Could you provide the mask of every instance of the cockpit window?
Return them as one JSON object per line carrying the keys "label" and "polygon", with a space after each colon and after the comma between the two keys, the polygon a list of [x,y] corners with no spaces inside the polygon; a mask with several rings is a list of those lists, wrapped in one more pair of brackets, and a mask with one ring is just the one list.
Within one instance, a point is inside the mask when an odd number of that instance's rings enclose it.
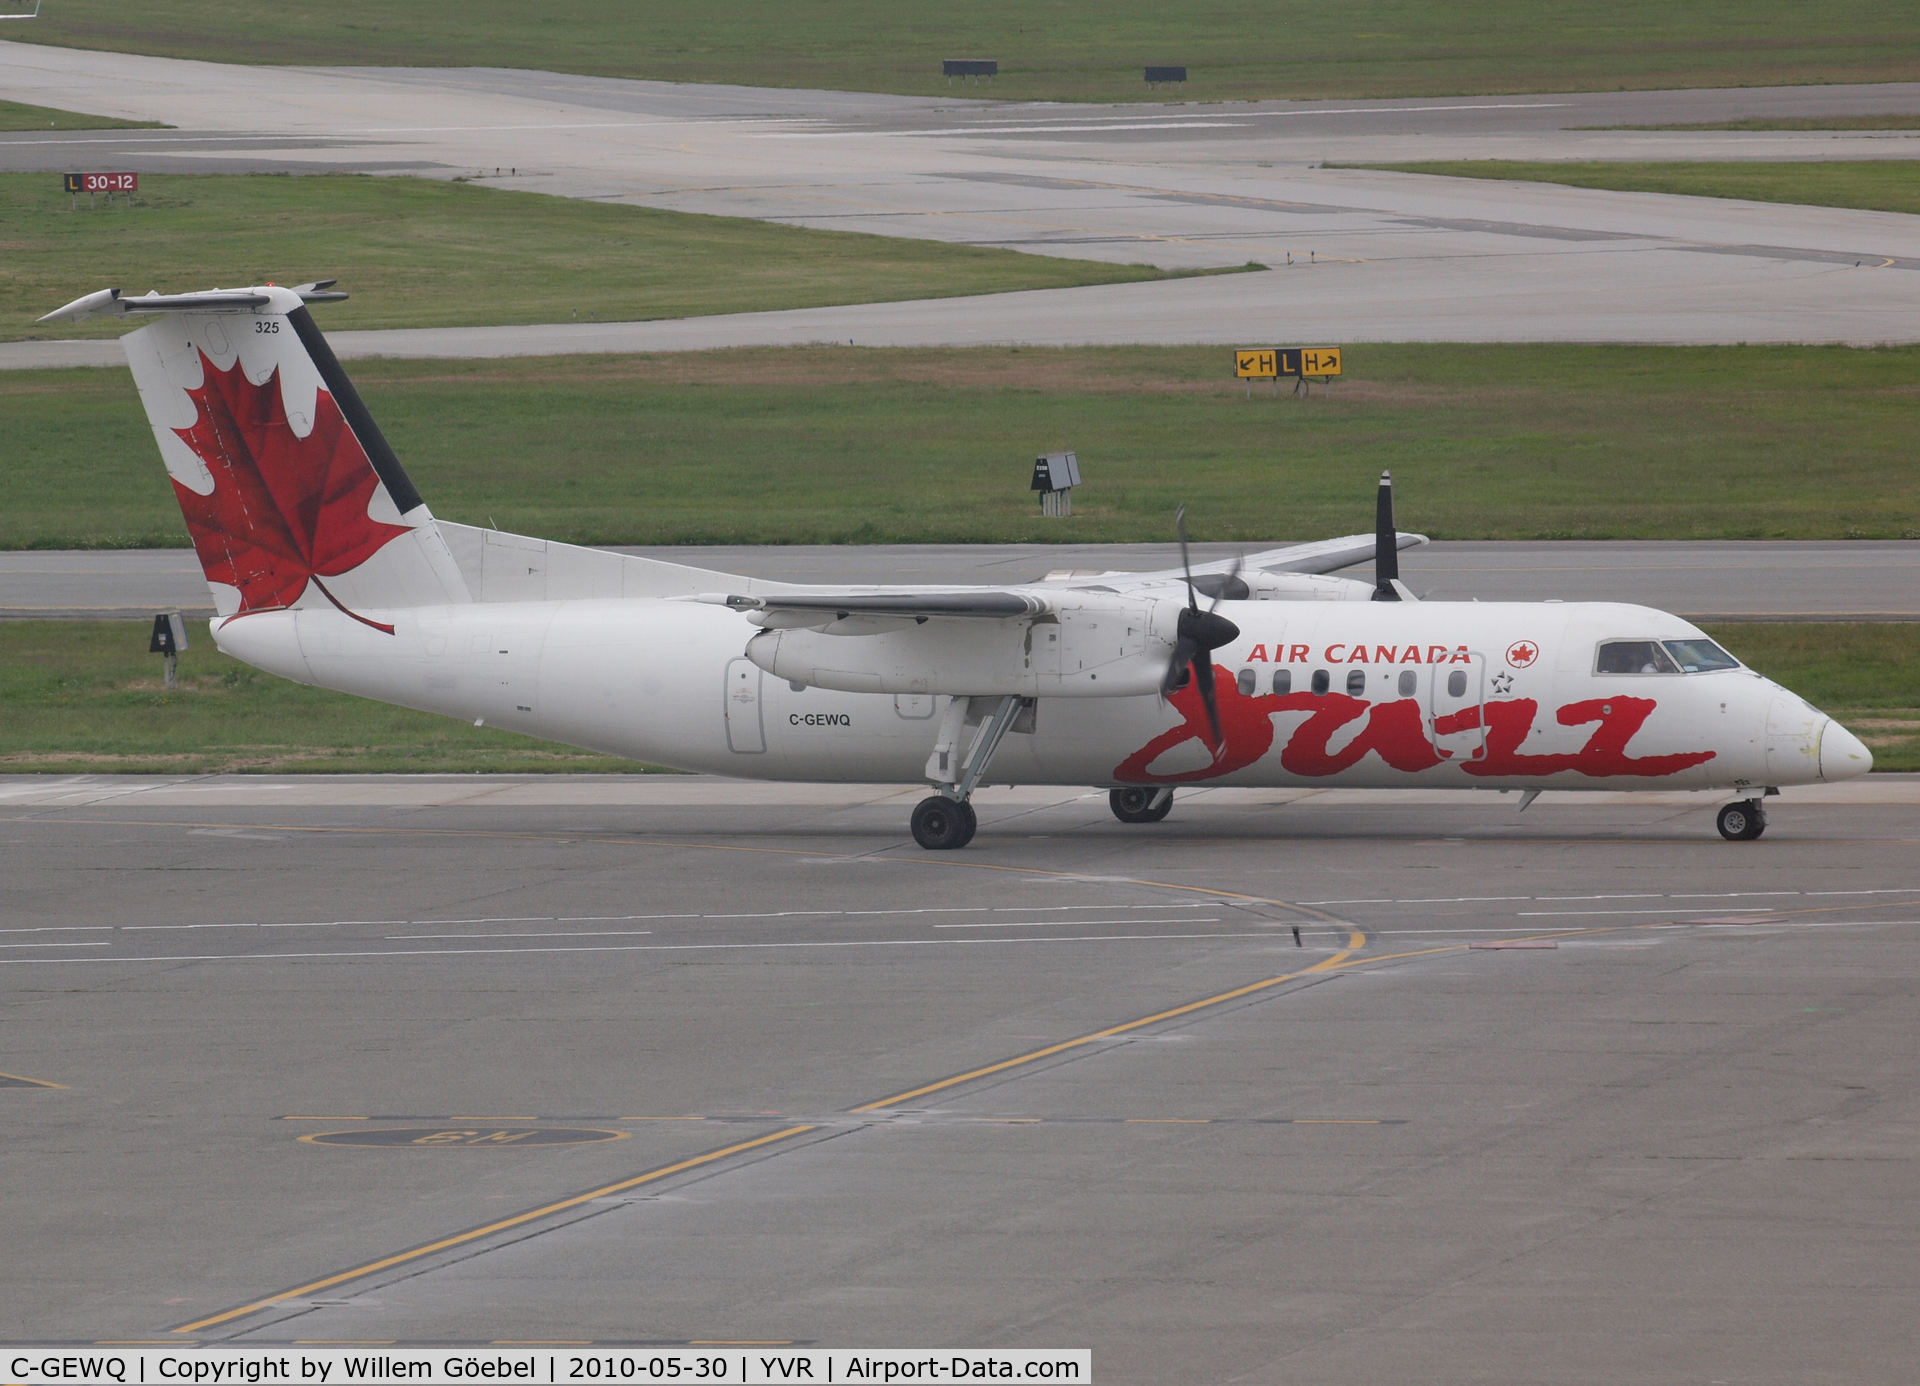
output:
{"label": "cockpit window", "polygon": [[1664,642],[1665,647],[1684,673],[1703,672],[1740,667],[1739,662],[1711,640],[1699,639],[1671,640]]}
{"label": "cockpit window", "polygon": [[1679,668],[1660,643],[1652,640],[1606,641],[1599,646],[1595,672],[1602,674],[1668,674],[1681,672]]}

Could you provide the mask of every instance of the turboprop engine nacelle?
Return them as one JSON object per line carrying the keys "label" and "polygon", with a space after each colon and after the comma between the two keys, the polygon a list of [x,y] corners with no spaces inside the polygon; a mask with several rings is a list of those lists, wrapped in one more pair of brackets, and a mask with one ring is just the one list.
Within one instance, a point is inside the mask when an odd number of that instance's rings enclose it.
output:
{"label": "turboprop engine nacelle", "polygon": [[804,685],[847,692],[989,696],[1113,696],[1151,694],[1159,689],[1172,648],[1178,604],[1165,601],[1061,605],[1052,613],[1025,619],[930,618],[919,620],[853,614],[820,626],[763,630],[746,645],[746,656],[768,673]]}

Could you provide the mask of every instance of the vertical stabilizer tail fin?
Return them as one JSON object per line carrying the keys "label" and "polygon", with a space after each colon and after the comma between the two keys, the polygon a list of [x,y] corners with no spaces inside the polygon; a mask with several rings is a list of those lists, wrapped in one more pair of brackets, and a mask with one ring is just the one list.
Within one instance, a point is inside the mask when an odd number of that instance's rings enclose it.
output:
{"label": "vertical stabilizer tail fin", "polygon": [[362,613],[469,601],[467,585],[430,513],[315,323],[306,302],[339,298],[322,283],[291,289],[274,286],[130,299],[111,289],[80,299],[48,318],[151,314],[157,320],[122,339],[130,366],[220,616],[328,604],[380,629],[391,627]]}

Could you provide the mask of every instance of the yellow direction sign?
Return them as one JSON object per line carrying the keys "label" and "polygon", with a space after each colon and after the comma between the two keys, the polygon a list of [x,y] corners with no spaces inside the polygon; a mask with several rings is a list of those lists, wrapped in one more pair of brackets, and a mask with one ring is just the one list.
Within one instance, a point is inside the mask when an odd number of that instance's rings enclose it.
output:
{"label": "yellow direction sign", "polygon": [[1337,347],[1321,348],[1296,348],[1282,349],[1279,353],[1279,369],[1281,374],[1296,376],[1331,377],[1341,375],[1341,349]]}
{"label": "yellow direction sign", "polygon": [[1235,372],[1238,379],[1276,379],[1280,372],[1278,360],[1280,353],[1272,348],[1238,349],[1235,353]]}

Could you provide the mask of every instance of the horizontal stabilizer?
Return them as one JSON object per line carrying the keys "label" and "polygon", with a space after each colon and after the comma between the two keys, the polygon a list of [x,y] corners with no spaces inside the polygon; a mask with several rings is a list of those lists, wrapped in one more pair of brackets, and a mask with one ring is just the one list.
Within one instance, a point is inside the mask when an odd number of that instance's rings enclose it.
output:
{"label": "horizontal stabilizer", "polygon": [[[98,316],[123,316],[134,313],[226,311],[263,307],[269,304],[271,297],[260,288],[218,289],[187,294],[163,295],[154,290],[143,296],[126,297],[120,288],[108,288],[84,296],[40,318],[39,323],[66,321],[77,323]],[[329,288],[337,281],[329,279],[293,287],[289,290],[306,302],[330,302],[344,300],[349,295]]]}

